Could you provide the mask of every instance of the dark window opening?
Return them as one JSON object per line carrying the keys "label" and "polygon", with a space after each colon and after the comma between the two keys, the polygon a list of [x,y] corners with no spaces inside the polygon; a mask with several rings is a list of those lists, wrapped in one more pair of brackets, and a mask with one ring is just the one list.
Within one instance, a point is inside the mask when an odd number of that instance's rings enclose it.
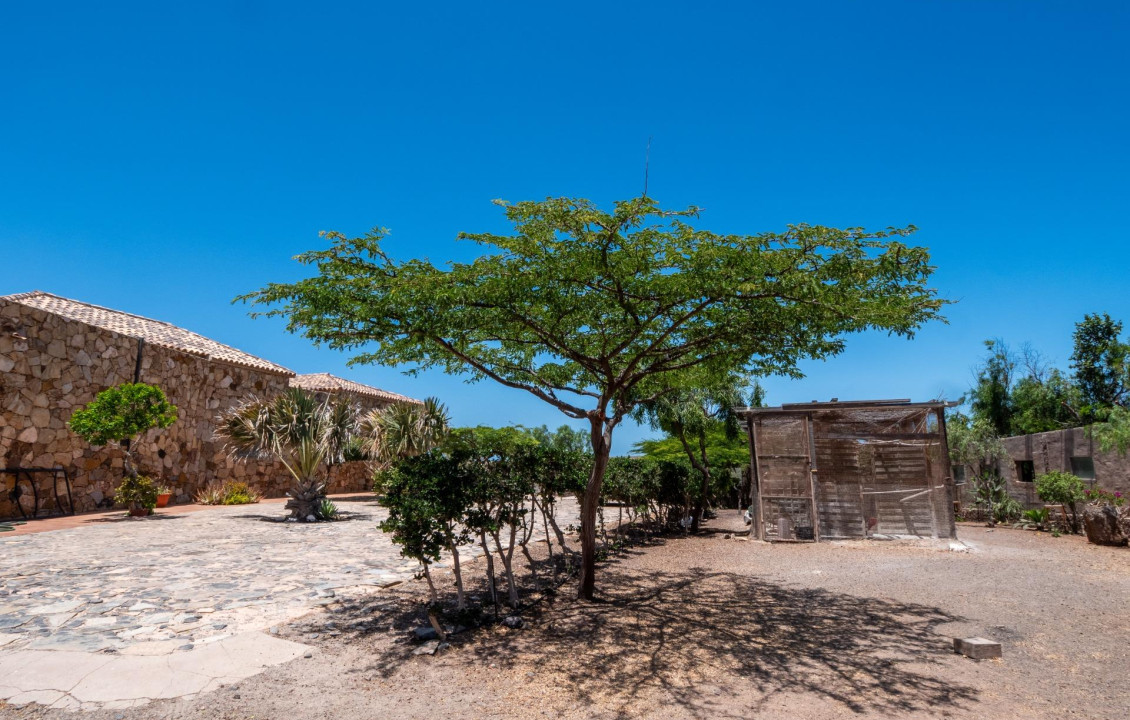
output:
{"label": "dark window opening", "polygon": [[1034,482],[1035,477],[1034,462],[1035,461],[1027,460],[1016,462],[1016,469],[1017,477],[1020,482]]}
{"label": "dark window opening", "polygon": [[1094,462],[1092,457],[1070,457],[1071,473],[1084,480],[1095,480],[1095,475]]}

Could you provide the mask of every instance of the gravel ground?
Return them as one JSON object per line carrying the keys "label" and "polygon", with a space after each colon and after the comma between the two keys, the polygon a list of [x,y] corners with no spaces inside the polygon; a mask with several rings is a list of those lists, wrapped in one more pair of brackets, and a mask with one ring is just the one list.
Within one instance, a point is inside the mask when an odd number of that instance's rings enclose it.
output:
{"label": "gravel ground", "polygon": [[[418,619],[425,588],[417,582],[323,608],[284,629],[284,637],[311,644],[311,654],[229,687],[189,700],[157,702],[135,710],[86,714],[83,718],[175,718],[258,719],[479,717],[484,718],[890,718],[1125,718],[1130,712],[1130,611],[1130,550],[1090,546],[1082,538],[962,525],[956,551],[949,543],[882,541],[773,546],[726,536],[727,525],[741,527],[735,515],[725,515],[703,535],[632,548],[602,566],[598,574],[599,603],[573,602],[570,584],[524,611],[527,626],[517,631],[495,626],[453,635],[450,649],[433,656],[411,654],[420,645],[406,638]],[[951,637],[981,635],[1003,642],[1004,659],[978,662],[952,654]],[[18,718],[75,717],[32,707],[0,709],[0,716]],[[476,577],[482,573],[481,559],[468,569]]]}

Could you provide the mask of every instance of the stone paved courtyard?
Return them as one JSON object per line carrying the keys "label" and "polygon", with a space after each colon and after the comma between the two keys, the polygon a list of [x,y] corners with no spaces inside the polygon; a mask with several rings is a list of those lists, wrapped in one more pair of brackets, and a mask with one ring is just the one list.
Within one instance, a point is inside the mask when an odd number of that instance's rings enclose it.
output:
{"label": "stone paved courtyard", "polygon": [[[335,500],[346,519],[335,523],[304,524],[276,521],[285,513],[279,503],[211,508],[187,514],[161,514],[145,520],[118,519],[72,529],[0,538],[0,698],[13,703],[35,701],[60,707],[124,707],[158,697],[177,697],[214,688],[227,679],[243,677],[302,653],[303,645],[271,637],[273,627],[343,598],[379,591],[414,575],[418,565],[401,557],[397,546],[376,527],[387,513],[370,495]],[[140,672],[146,657],[175,672],[141,688],[133,680],[115,696],[105,688],[123,674]],[[576,504],[566,504],[559,511],[562,527],[576,521]],[[239,650],[246,660],[215,670],[216,660],[237,660]],[[143,663],[131,668],[108,665],[109,661]],[[223,647],[222,659],[205,657]],[[476,557],[476,548],[467,547],[463,556]],[[37,675],[27,669],[47,664]],[[89,677],[97,671],[106,678]]]}

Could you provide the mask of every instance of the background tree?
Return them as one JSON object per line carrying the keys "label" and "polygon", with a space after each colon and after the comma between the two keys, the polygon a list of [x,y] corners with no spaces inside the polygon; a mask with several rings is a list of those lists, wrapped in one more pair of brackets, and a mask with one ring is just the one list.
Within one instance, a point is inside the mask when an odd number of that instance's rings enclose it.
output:
{"label": "background tree", "polygon": [[123,452],[124,475],[136,479],[138,471],[134,455],[134,444],[141,435],[152,429],[169,427],[177,418],[177,408],[169,403],[163,391],[158,387],[142,383],[125,383],[103,390],[88,404],[74,412],[69,421],[70,429],[91,446],[99,447],[117,443]]}
{"label": "background tree", "polygon": [[1071,357],[1072,366],[1088,420],[1099,418],[1111,407],[1125,405],[1130,379],[1130,365],[1126,362],[1130,354],[1130,346],[1118,340],[1122,330],[1122,323],[1111,319],[1108,314],[1086,314],[1082,322],[1077,323],[1074,335],[1074,351]]}
{"label": "background tree", "polygon": [[582,568],[578,595],[593,598],[597,507],[615,428],[640,404],[652,401],[682,387],[707,385],[736,371],[800,376],[799,360],[834,356],[844,349],[844,334],[873,329],[909,336],[926,321],[939,318],[943,303],[927,284],[932,271],[927,250],[899,243],[914,227],[877,232],[796,224],[783,233],[725,236],[689,225],[698,210],[664,211],[650,197],[618,202],[610,213],[585,200],[562,198],[502,205],[514,234],[460,234],[484,249],[475,261],[438,267],[425,260],[394,261],[382,248],[382,229],[354,239],[328,232],[331,247],[298,256],[301,263],[316,266],[315,276],[292,283],[274,283],[243,298],[287,318],[289,330],[337,348],[361,350],[350,362],[438,368],[529,392],[572,418],[587,421],[594,458],[582,504]]}
{"label": "background tree", "polygon": [[295,481],[285,506],[294,518],[304,521],[317,518],[321,502],[325,497],[326,484],[321,475],[322,467],[343,461],[345,453],[357,431],[357,408],[346,401],[318,400],[315,395],[298,388],[291,388],[270,400],[252,399],[223,413],[217,426],[216,436],[226,443],[228,450],[237,457],[260,460],[275,459],[282,463]]}
{"label": "background tree", "polygon": [[975,418],[984,419],[998,436],[1006,436],[1011,434],[1011,422],[1014,409],[1011,392],[1016,361],[1006,344],[1000,340],[986,340],[985,345],[989,353],[977,371],[975,384],[970,393],[970,404]]}
{"label": "background tree", "polygon": [[745,379],[732,374],[709,386],[685,388],[659,397],[637,407],[635,415],[638,419],[648,421],[653,428],[661,430],[679,443],[685,457],[700,477],[691,522],[691,532],[698,532],[711,490],[711,455],[708,451],[710,436],[726,441],[737,441],[739,437],[739,421],[734,409],[744,404],[742,393]]}

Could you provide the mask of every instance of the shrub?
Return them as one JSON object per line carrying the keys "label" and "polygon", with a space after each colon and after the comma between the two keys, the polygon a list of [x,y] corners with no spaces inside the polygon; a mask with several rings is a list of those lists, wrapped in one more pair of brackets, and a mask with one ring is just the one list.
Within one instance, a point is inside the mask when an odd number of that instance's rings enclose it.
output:
{"label": "shrub", "polygon": [[1085,486],[1082,480],[1073,474],[1061,471],[1052,471],[1039,476],[1035,480],[1036,491],[1039,497],[1046,502],[1061,504],[1070,509],[1072,530],[1074,532],[1078,526],[1076,503],[1084,500],[1086,496]]}
{"label": "shrub", "polygon": [[152,479],[142,475],[135,475],[124,478],[116,491],[115,498],[117,503],[127,505],[131,510],[144,508],[151,510],[156,507],[158,491],[157,485]]}
{"label": "shrub", "polygon": [[317,507],[316,516],[319,520],[330,521],[338,519],[339,514],[339,510],[335,504],[327,498],[323,498]]}
{"label": "shrub", "polygon": [[229,481],[225,483],[212,482],[197,492],[194,498],[196,503],[208,505],[229,505],[248,504],[260,502],[262,495],[243,482]]}
{"label": "shrub", "polygon": [[988,515],[988,525],[993,526],[999,522],[1007,522],[1020,516],[1021,507],[1017,501],[1007,493],[1007,481],[993,469],[988,469],[972,478],[971,485],[976,503]]}
{"label": "shrub", "polygon": [[212,482],[197,491],[194,497],[194,501],[199,504],[210,505],[218,505],[223,503],[224,493],[224,489],[222,484],[218,482]]}
{"label": "shrub", "polygon": [[1126,503],[1126,499],[1121,492],[1116,491],[1112,492],[1099,488],[1084,491],[1084,500],[1090,503],[1098,505],[1109,505],[1117,507],[1121,507]]}
{"label": "shrub", "polygon": [[1040,529],[1047,525],[1050,517],[1050,511],[1046,508],[1040,508],[1036,509],[1031,509],[1023,511],[1023,516],[1026,521]]}

